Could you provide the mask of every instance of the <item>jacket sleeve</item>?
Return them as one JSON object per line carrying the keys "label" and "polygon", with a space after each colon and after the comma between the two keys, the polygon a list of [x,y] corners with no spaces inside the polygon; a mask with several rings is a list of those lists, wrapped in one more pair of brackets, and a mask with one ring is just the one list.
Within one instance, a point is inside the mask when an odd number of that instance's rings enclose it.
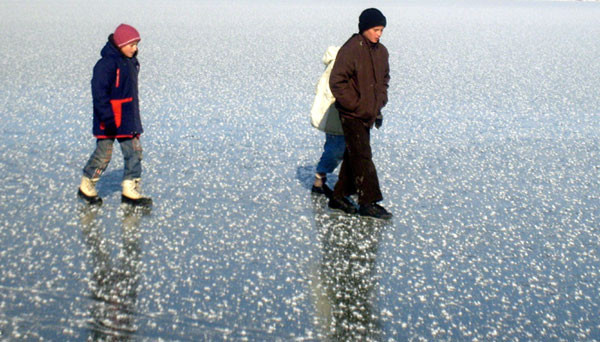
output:
{"label": "jacket sleeve", "polygon": [[381,92],[381,99],[379,111],[387,104],[388,100],[388,92],[390,77],[389,60],[389,56],[386,49],[384,62],[385,66],[384,71],[384,79],[383,86]]}
{"label": "jacket sleeve", "polygon": [[333,67],[329,81],[330,88],[332,93],[339,105],[349,112],[353,112],[358,109],[360,97],[354,77],[356,72],[354,62],[351,51],[349,51],[349,46],[345,45],[338,53]]}
{"label": "jacket sleeve", "polygon": [[108,129],[112,128],[116,129],[114,118],[114,115],[110,101],[111,85],[116,81],[116,66],[105,60],[101,59],[95,66],[93,71],[93,75],[91,83],[92,91],[93,103],[95,110],[98,115],[100,120]]}

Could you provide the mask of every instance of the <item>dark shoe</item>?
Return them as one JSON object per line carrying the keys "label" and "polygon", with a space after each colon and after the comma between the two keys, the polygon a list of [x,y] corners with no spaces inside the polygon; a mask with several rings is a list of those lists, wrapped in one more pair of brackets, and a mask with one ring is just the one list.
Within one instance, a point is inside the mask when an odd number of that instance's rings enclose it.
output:
{"label": "dark shoe", "polygon": [[312,186],[311,191],[312,193],[321,194],[325,195],[327,198],[331,198],[333,191],[325,184],[324,184],[320,187],[318,187],[314,185]]}
{"label": "dark shoe", "polygon": [[138,199],[133,199],[122,195],[121,198],[121,202],[124,203],[136,206],[152,207],[152,199],[147,197],[142,197]]}
{"label": "dark shoe", "polygon": [[89,204],[92,205],[102,205],[102,199],[98,196],[89,196],[85,195],[79,188],[78,192],[78,196]]}
{"label": "dark shoe", "polygon": [[344,198],[341,200],[331,197],[328,203],[328,207],[332,209],[341,210],[349,214],[353,214],[357,213],[357,210],[353,203],[348,199]]}
{"label": "dark shoe", "polygon": [[386,220],[391,219],[393,215],[386,210],[386,209],[379,205],[375,203],[373,203],[368,205],[360,206],[359,210],[359,214],[362,216],[367,216]]}

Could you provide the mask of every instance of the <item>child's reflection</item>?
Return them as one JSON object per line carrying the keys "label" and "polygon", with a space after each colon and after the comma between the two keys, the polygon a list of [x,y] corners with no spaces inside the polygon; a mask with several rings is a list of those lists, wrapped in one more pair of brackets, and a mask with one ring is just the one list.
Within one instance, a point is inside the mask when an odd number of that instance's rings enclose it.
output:
{"label": "child's reflection", "polygon": [[126,206],[122,220],[121,245],[114,264],[111,259],[109,241],[103,236],[103,232],[95,218],[98,212],[97,208],[86,209],[81,219],[83,236],[87,247],[87,252],[93,271],[89,284],[91,296],[94,300],[90,308],[91,319],[90,336],[89,340],[103,340],[119,341],[130,340],[138,329],[135,324],[136,312],[136,305],[140,275],[140,241],[139,222],[142,214]]}
{"label": "child's reflection", "polygon": [[322,258],[318,272],[317,305],[328,341],[354,341],[377,340],[380,335],[379,314],[375,305],[376,295],[374,289],[376,285],[375,264],[380,234],[385,222],[369,219],[359,219],[355,216],[341,215],[332,217],[328,214],[317,209],[319,204],[315,204],[315,219],[316,225],[319,230],[322,247]]}

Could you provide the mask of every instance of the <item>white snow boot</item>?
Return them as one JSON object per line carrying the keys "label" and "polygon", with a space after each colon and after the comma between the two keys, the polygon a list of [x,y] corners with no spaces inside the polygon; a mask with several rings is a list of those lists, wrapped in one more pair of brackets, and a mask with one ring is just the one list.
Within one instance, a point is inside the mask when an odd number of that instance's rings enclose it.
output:
{"label": "white snow boot", "polygon": [[102,204],[102,199],[99,197],[95,187],[96,184],[99,180],[99,178],[89,178],[83,175],[81,182],[78,192],[79,197],[86,201],[90,204]]}
{"label": "white snow boot", "polygon": [[152,206],[152,198],[141,196],[141,181],[140,177],[135,179],[130,179],[122,181],[122,198],[121,196],[122,203],[126,203],[134,205],[148,206]]}

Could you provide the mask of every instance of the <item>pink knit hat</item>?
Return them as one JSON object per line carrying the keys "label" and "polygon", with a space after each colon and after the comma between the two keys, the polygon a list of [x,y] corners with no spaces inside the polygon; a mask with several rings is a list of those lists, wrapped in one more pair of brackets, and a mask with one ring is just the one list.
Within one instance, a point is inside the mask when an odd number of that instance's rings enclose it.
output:
{"label": "pink knit hat", "polygon": [[120,24],[116,29],[113,35],[114,42],[119,48],[124,46],[130,43],[141,40],[140,36],[137,30],[133,27],[129,25],[125,24]]}

